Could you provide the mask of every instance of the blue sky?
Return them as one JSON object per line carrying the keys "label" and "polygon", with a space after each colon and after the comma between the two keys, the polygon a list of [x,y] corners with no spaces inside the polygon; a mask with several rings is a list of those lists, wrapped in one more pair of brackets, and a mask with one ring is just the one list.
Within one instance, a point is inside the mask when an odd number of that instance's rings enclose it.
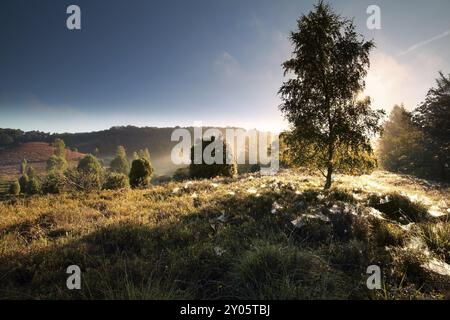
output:
{"label": "blue sky", "polygon": [[[295,29],[298,17],[311,9],[315,1],[285,0],[181,0],[177,1],[109,0],[36,1],[6,0],[0,3],[0,127],[5,127],[54,132],[75,132],[105,129],[115,125],[160,126],[193,125],[195,120],[207,125],[233,125],[251,128],[278,130],[286,125],[278,108],[280,101],[276,93],[283,80],[280,64],[290,56],[291,48],[288,38],[289,32]],[[374,39],[377,47],[372,54],[372,66],[368,76],[366,93],[372,96],[375,107],[382,107],[389,111],[395,103],[404,103],[408,109],[413,109],[424,97],[428,88],[432,86],[439,70],[450,74],[450,19],[450,0],[413,1],[409,0],[381,1],[340,0],[330,2],[337,12],[348,17],[354,17],[358,30],[368,39]],[[66,28],[66,7],[71,4],[80,5],[82,30],[70,31]],[[366,9],[371,3],[381,7],[382,30],[368,30],[366,26]]]}

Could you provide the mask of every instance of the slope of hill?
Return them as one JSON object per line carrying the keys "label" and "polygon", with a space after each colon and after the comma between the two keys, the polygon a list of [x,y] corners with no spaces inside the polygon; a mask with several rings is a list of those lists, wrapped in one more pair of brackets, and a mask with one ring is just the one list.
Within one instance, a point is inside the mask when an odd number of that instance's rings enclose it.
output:
{"label": "slope of hill", "polygon": [[[41,173],[45,170],[46,162],[53,153],[54,149],[48,142],[29,142],[27,143],[23,143],[16,146],[0,150],[0,178],[7,180],[14,179],[19,174],[20,162],[24,159],[36,169],[38,173]],[[69,164],[73,164],[80,158],[84,156],[82,153],[77,152],[67,149],[66,154]]]}
{"label": "slope of hill", "polygon": [[[172,132],[179,127],[168,127],[164,128],[150,127],[118,126],[109,129],[95,132],[79,133],[52,134],[34,131],[24,132],[20,130],[6,129],[0,129],[0,149],[10,147],[21,143],[30,142],[45,142],[49,143],[53,142],[56,138],[60,138],[64,140],[68,148],[75,149],[83,153],[89,153],[94,154],[104,159],[107,164],[111,156],[115,154],[117,148],[120,144],[125,147],[130,159],[134,152],[140,149],[149,148],[153,166],[157,174],[171,175],[179,166],[174,165],[170,159],[171,151],[178,141],[171,141]],[[184,128],[191,132],[192,141],[194,138],[193,127]],[[216,128],[223,132],[226,128]],[[205,132],[208,127],[202,128]]]}
{"label": "slope of hill", "polygon": [[[101,299],[222,299],[227,298],[250,299],[373,299],[450,298],[450,256],[449,187],[408,177],[380,172],[360,177],[336,176],[335,189],[326,192],[322,190],[322,179],[286,171],[270,177],[248,175],[237,178],[193,181],[156,186],[143,190],[104,191],[88,194],[71,194],[13,198],[0,202],[0,272],[2,279],[0,298]],[[66,287],[66,267],[76,264],[82,269],[82,289],[70,291]],[[382,273],[382,290],[369,290],[366,284],[370,264],[380,266]]]}

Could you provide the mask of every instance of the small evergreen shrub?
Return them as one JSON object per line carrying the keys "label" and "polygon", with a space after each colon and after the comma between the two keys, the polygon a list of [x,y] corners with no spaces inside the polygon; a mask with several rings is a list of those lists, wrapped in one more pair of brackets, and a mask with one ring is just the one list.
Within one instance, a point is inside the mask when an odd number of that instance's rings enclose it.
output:
{"label": "small evergreen shrub", "polygon": [[23,193],[27,193],[29,181],[29,179],[28,175],[24,174],[18,180],[20,187],[20,191]]}
{"label": "small evergreen shrub", "polygon": [[140,159],[133,160],[130,172],[129,177],[131,187],[136,188],[149,186],[151,182],[151,177],[153,173],[153,169],[150,163],[147,159],[142,158]]}
{"label": "small evergreen shrub", "polygon": [[101,188],[103,184],[104,176],[104,171],[101,162],[94,156],[89,154],[82,159],[80,161],[77,168],[77,172],[75,173],[72,171],[71,177],[75,180],[77,186],[82,190],[89,191],[102,189]]}
{"label": "small evergreen shrub", "polygon": [[21,191],[19,182],[17,180],[15,181],[10,185],[9,190],[9,194],[14,195],[19,195]]}
{"label": "small evergreen shrub", "polygon": [[59,171],[61,172],[67,169],[67,162],[64,158],[56,156],[57,155],[53,155],[47,160],[46,167],[46,168],[48,172],[55,171]]}
{"label": "small evergreen shrub", "polygon": [[31,195],[39,194],[41,191],[41,185],[39,180],[37,177],[33,177],[29,179],[27,189],[27,193]]}
{"label": "small evergreen shrub", "polygon": [[115,158],[111,161],[110,166],[111,173],[112,172],[117,173],[121,173],[127,175],[129,174],[130,169],[130,165],[127,158],[125,149],[123,146],[119,146],[117,150]]}
{"label": "small evergreen shrub", "polygon": [[55,172],[50,172],[45,178],[42,184],[42,192],[45,194],[58,194],[64,192],[67,188],[67,180],[65,176],[61,172],[53,171]]}
{"label": "small evergreen shrub", "polygon": [[107,177],[104,185],[104,189],[111,190],[117,190],[122,189],[129,188],[130,185],[128,176],[122,173],[110,173]]}

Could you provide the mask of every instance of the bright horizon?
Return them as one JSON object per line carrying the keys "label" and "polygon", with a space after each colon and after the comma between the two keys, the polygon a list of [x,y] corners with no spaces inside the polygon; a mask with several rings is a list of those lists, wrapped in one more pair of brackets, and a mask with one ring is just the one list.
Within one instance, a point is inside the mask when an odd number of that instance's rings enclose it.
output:
{"label": "bright horizon", "polygon": [[[296,19],[312,10],[315,1],[217,1],[213,3],[208,1],[151,3],[137,0],[128,6],[125,1],[77,1],[82,13],[82,30],[70,31],[65,27],[67,1],[32,3],[20,0],[2,4],[0,38],[7,43],[0,54],[0,127],[49,132],[83,132],[104,130],[114,126],[146,126],[153,127],[194,126],[196,121],[202,121],[205,126],[231,126],[278,132],[288,127],[277,107],[280,103],[277,92],[284,78],[281,63],[289,58],[292,50],[288,37],[289,32],[296,29]],[[365,93],[373,98],[372,106],[390,111],[394,105],[404,103],[408,110],[414,109],[424,98],[439,72],[450,73],[450,23],[446,14],[450,11],[450,4],[447,0],[421,1],[377,1],[381,11],[381,30],[369,30],[366,26],[368,1],[329,1],[335,11],[345,17],[354,18],[357,31],[367,39],[373,39],[377,47],[371,54],[371,63]]]}

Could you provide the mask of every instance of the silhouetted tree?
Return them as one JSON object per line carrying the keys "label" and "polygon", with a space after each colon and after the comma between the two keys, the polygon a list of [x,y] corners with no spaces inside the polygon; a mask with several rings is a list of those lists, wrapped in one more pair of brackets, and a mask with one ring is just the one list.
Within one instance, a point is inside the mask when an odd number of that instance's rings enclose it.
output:
{"label": "silhouetted tree", "polygon": [[280,108],[291,125],[292,130],[288,142],[297,141],[289,147],[299,154],[296,158],[298,164],[313,166],[320,170],[326,179],[325,188],[330,188],[334,171],[338,170],[339,165],[347,164],[347,159],[357,160],[360,154],[372,154],[370,137],[380,131],[380,120],[383,114],[381,110],[375,111],[370,108],[370,98],[358,99],[365,86],[364,80],[369,66],[369,52],[374,46],[373,42],[364,40],[362,36],[356,33],[352,21],[335,14],[330,6],[320,1],[310,13],[301,17],[298,21],[298,30],[291,33],[290,38],[294,46],[293,57],[283,64],[285,75],[292,76],[288,81],[284,82],[279,92],[283,101]]}
{"label": "silhouetted tree", "polygon": [[24,175],[21,175],[18,181],[20,186],[20,189],[22,193],[27,193],[28,190],[29,178],[26,174],[22,174]]}
{"label": "silhouetted tree", "polygon": [[436,86],[428,91],[425,101],[414,111],[414,120],[418,125],[424,135],[426,150],[430,155],[427,161],[431,164],[435,164],[437,168],[431,175],[446,180],[450,180],[450,89],[450,74],[446,77],[442,72],[436,82]]}
{"label": "silhouetted tree", "polygon": [[201,144],[201,152],[202,156],[201,163],[197,164],[195,162],[195,153],[194,153],[196,146],[191,147],[191,163],[189,167],[189,173],[190,177],[195,178],[212,178],[217,176],[221,176],[232,177],[237,174],[237,167],[236,162],[233,156],[231,151],[227,148],[228,146],[225,141],[221,140],[217,143],[222,143],[222,152],[216,157],[215,150],[216,149],[212,149],[211,156],[212,158],[219,158],[221,163],[214,163],[210,164],[205,162],[203,155],[206,148],[211,144],[215,142],[215,137],[213,136],[210,141],[204,140],[198,142],[198,144]]}

